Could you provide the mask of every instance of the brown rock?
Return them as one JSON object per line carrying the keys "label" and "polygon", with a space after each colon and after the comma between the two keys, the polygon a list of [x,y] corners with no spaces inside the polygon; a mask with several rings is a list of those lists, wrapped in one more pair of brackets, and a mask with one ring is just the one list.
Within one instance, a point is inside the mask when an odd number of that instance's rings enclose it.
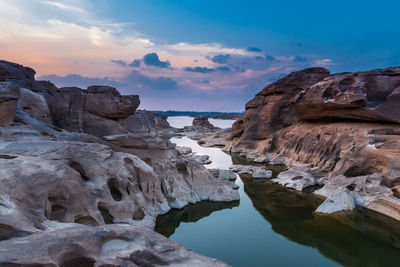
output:
{"label": "brown rock", "polygon": [[290,125],[297,121],[294,112],[292,104],[293,98],[300,92],[306,89],[310,86],[320,81],[329,75],[328,70],[321,68],[309,68],[301,71],[294,72],[272,84],[266,87],[256,95],[256,97],[247,103],[245,113],[233,124],[231,138],[238,137],[249,140],[255,140],[264,139],[274,131]]}
{"label": "brown rock", "polygon": [[400,99],[400,68],[389,68],[389,69],[355,73],[336,74],[328,77],[312,86],[308,89],[300,93],[296,100],[295,108],[296,110],[296,117],[300,120],[341,120],[346,119],[374,121],[379,121],[400,122],[400,105],[398,104]]}

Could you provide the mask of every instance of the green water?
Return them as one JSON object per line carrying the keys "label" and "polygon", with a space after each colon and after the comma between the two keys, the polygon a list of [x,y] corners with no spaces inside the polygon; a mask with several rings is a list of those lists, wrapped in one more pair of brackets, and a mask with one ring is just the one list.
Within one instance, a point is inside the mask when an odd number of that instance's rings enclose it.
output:
{"label": "green water", "polygon": [[[259,181],[243,177],[237,179],[236,183],[240,186],[239,190],[241,198],[240,202],[226,203],[218,203],[204,202],[186,207],[180,210],[173,210],[157,219],[156,230],[173,240],[198,253],[219,259],[233,266],[366,266],[399,266],[400,252],[400,223],[380,215],[364,210],[357,211],[350,214],[337,214],[333,216],[319,216],[314,214],[315,208],[323,201],[310,194],[292,191],[268,181]],[[231,156],[212,150],[210,154],[214,167],[227,169],[232,162]],[[173,140],[173,142],[190,147],[196,151],[207,152],[207,148],[199,148],[197,143],[187,138]]]}

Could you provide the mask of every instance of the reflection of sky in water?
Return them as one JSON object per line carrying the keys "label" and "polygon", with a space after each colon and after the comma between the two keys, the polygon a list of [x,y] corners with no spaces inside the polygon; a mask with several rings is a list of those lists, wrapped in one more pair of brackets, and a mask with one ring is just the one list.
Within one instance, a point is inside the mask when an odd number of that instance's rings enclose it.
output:
{"label": "reflection of sky in water", "polygon": [[212,168],[227,169],[232,165],[232,161],[231,156],[223,152],[221,149],[217,148],[213,148],[203,147],[198,144],[197,141],[191,139],[187,137],[183,137],[181,138],[171,138],[171,141],[179,146],[183,146],[190,147],[194,153],[195,152],[198,155],[207,155],[209,156],[212,163],[208,165],[205,166],[208,168]]}
{"label": "reflection of sky in water", "polygon": [[[193,117],[183,116],[169,116],[167,120],[172,127],[178,128],[182,128],[186,126],[191,126],[194,118]],[[235,120],[231,120],[213,119],[209,119],[210,123],[217,127],[222,128],[230,128]]]}

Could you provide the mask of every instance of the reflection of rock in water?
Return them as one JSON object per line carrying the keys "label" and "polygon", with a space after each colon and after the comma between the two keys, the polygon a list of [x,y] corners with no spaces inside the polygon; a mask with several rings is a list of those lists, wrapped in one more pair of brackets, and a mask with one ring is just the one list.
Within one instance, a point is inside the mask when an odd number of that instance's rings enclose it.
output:
{"label": "reflection of rock in water", "polygon": [[181,222],[195,222],[205,217],[209,216],[213,212],[225,209],[231,209],[239,205],[239,201],[229,202],[215,202],[204,201],[197,203],[188,205],[181,209],[173,209],[167,213],[163,215],[158,216],[156,222],[155,231],[162,234],[167,237],[170,237],[175,231]]}
{"label": "reflection of rock in water", "polygon": [[255,208],[270,222],[274,231],[295,242],[316,248],[324,255],[346,266],[399,266],[400,250],[400,224],[389,218],[370,211],[361,210],[351,214],[337,214],[333,216],[320,216],[312,213],[322,200],[312,195],[291,191],[279,185],[268,182],[257,182],[250,179],[243,179],[245,191],[251,199]]}

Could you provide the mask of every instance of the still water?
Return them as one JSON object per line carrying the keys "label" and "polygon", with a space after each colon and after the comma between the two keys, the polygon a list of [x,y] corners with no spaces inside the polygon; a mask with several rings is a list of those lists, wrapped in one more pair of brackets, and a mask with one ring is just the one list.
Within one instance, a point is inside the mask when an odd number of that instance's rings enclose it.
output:
{"label": "still water", "polygon": [[[333,216],[320,216],[313,213],[322,200],[309,194],[292,191],[268,181],[257,181],[247,177],[240,177],[235,181],[240,187],[240,202],[224,203],[203,202],[198,204],[188,206],[180,210],[173,210],[166,214],[158,217],[157,221],[156,230],[173,240],[201,254],[219,259],[233,266],[369,266],[399,266],[400,252],[400,228],[399,223],[374,213],[363,210],[350,214],[340,214]],[[226,169],[232,164],[232,157],[216,148],[206,148],[199,146],[194,140],[184,137],[179,139],[173,137],[172,142],[185,146],[191,147],[197,154],[208,154],[214,163],[207,167]]]}

